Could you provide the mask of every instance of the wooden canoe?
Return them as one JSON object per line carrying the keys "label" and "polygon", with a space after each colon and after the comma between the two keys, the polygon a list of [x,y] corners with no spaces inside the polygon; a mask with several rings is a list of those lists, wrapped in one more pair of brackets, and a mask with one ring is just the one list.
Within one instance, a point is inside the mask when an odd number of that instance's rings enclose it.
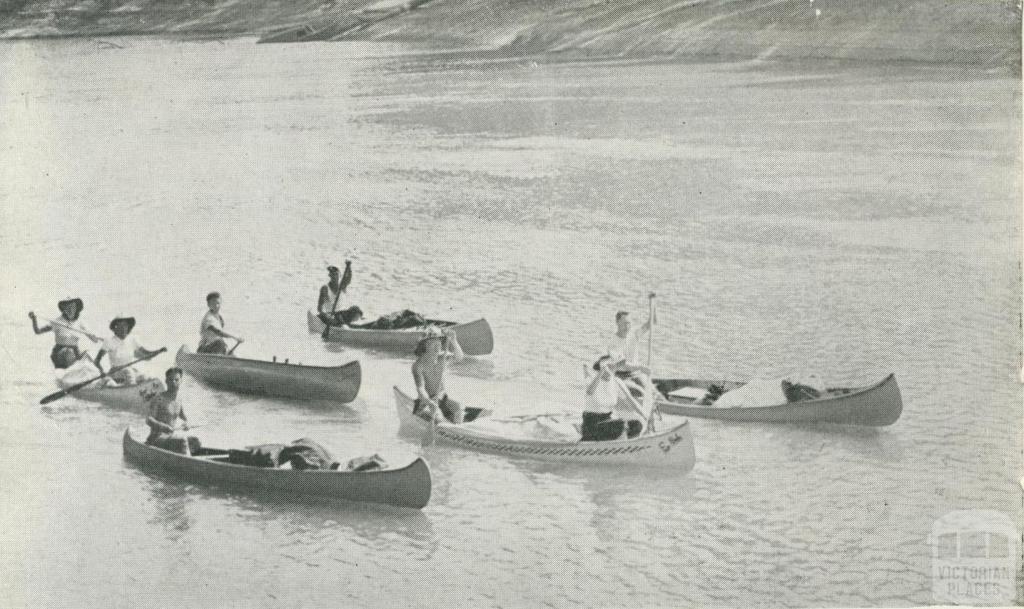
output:
{"label": "wooden canoe", "polygon": [[354,502],[365,502],[420,509],[427,505],[431,495],[431,475],[427,463],[421,458],[402,468],[361,472],[318,470],[299,470],[256,467],[227,463],[228,450],[202,448],[195,456],[188,456],[141,443],[132,438],[130,427],[123,435],[123,450],[126,458],[140,467],[158,469],[182,476],[189,483],[219,484],[248,490],[255,493],[278,492]]}
{"label": "wooden canoe", "polygon": [[[685,473],[691,470],[695,463],[694,443],[688,422],[683,420],[679,424],[665,431],[630,439],[594,442],[581,440],[571,441],[507,438],[475,430],[472,425],[456,425],[449,423],[438,423],[435,430],[437,441],[482,452],[553,462],[580,463],[602,465],[633,465],[674,467]],[[413,414],[414,400],[395,386],[394,391],[396,406],[400,420],[400,433],[422,435],[428,433],[429,421]],[[513,420],[525,417],[505,417],[495,420]],[[479,417],[486,417],[490,411],[484,411]],[[555,418],[566,415],[550,415]]]}
{"label": "wooden canoe", "polygon": [[237,358],[232,356],[195,353],[183,346],[176,355],[176,363],[180,368],[211,386],[236,392],[304,400],[321,400],[347,403],[355,399],[361,383],[361,368],[358,361],[335,367],[323,367]]}
{"label": "wooden canoe", "polygon": [[[417,344],[425,335],[424,328],[415,328],[395,330],[366,329],[347,326],[332,326],[328,335],[327,340],[358,347],[408,351],[410,354]],[[438,320],[427,320],[429,324],[444,328],[451,327],[455,332],[464,353],[469,356],[487,355],[493,351],[494,343],[492,331],[486,319],[482,318],[473,322],[461,323]],[[311,311],[307,311],[307,324],[310,332],[323,334],[325,326],[321,319]]]}
{"label": "wooden canoe", "polygon": [[[886,426],[898,421],[902,411],[901,394],[894,375],[890,375],[874,385],[858,388],[839,388],[827,389],[820,398],[767,406],[734,408],[696,405],[692,400],[672,398],[658,401],[658,408],[665,414],[736,421],[793,423],[827,423],[872,426]],[[743,386],[742,382],[681,379],[655,379],[654,384],[663,395],[687,387],[706,390],[712,385],[719,385],[727,392]]]}
{"label": "wooden canoe", "polygon": [[[132,385],[104,385],[99,381],[73,392],[70,396],[81,400],[99,403],[109,407],[140,413],[148,413],[149,409],[147,397],[165,391],[165,385],[155,378]],[[58,381],[63,390],[73,383],[66,384]]]}

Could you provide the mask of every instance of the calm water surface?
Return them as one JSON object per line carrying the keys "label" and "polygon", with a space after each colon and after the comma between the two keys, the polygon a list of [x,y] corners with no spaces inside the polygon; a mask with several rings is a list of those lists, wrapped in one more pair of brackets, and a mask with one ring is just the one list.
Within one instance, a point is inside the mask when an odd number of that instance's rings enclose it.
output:
{"label": "calm water surface", "polygon": [[[17,42],[0,45],[0,231],[6,281],[0,305],[0,451],[1,597],[13,606],[198,607],[249,606],[893,606],[931,603],[930,529],[935,519],[954,509],[995,509],[1021,523],[1019,204],[1020,85],[1013,78],[940,69],[517,60],[431,54],[397,46],[346,44],[258,46],[250,40],[210,42],[122,39],[119,48],[86,40]],[[510,413],[579,407],[583,366],[603,348],[618,308],[644,313],[646,290],[660,294],[654,365],[659,374],[738,379],[787,374],[821,385],[866,384],[896,372],[905,410],[896,426],[876,430],[692,422],[699,460],[692,474],[557,466],[476,454],[399,437],[390,386],[411,387],[410,359],[325,345],[304,326],[326,266],[354,258],[353,299],[372,315],[407,307],[453,320],[487,316],[497,337],[494,355],[461,364],[450,384],[457,397]],[[86,322],[99,332],[116,313],[134,313],[143,345],[170,347],[195,341],[206,291],[222,291],[229,330],[248,338],[239,355],[316,363],[363,362],[364,384],[354,404],[328,407],[222,394],[188,381],[182,393],[206,443],[221,446],[314,437],[343,458],[378,451],[395,462],[421,453],[434,470],[434,497],[422,514],[266,500],[148,475],[122,461],[120,434],[139,417],[68,398],[41,408],[37,400],[54,389],[47,356],[52,338],[32,336],[26,312],[49,314],[67,293],[84,297]]]}

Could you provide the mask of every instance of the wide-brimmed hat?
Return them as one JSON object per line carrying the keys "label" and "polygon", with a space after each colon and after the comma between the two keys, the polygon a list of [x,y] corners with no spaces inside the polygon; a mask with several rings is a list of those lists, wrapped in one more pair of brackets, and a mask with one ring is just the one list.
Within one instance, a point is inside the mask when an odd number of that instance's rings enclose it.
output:
{"label": "wide-brimmed hat", "polygon": [[111,331],[114,331],[114,327],[120,322],[126,322],[128,325],[128,332],[131,332],[135,325],[136,321],[134,317],[122,316],[115,317],[110,323],[109,327]]}
{"label": "wide-brimmed hat", "polygon": [[423,348],[427,342],[435,339],[444,340],[445,338],[444,334],[438,327],[431,325],[424,330],[421,338],[416,345],[415,352],[418,355],[422,353]]}
{"label": "wide-brimmed hat", "polygon": [[62,310],[67,306],[71,304],[77,305],[78,312],[82,311],[84,307],[84,304],[81,298],[75,297],[70,297],[62,300],[57,303],[58,309]]}

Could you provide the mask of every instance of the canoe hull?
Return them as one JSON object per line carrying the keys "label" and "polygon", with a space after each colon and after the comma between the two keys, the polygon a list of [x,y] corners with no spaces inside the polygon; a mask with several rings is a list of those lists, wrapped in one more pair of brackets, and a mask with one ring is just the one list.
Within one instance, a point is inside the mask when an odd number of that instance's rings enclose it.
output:
{"label": "canoe hull", "polygon": [[[425,332],[417,329],[393,330],[379,330],[344,327],[331,327],[327,340],[357,347],[407,351],[411,353],[419,341],[425,336]],[[480,319],[472,322],[461,324],[449,322],[436,322],[453,329],[465,354],[471,356],[489,355],[493,350],[494,344],[493,334],[486,319]],[[310,332],[322,334],[325,328],[323,322],[312,311],[307,311],[307,325]]]}
{"label": "canoe hull", "polygon": [[[894,375],[891,374],[880,382],[872,386],[851,390],[847,393],[817,399],[770,406],[756,407],[717,408],[713,406],[699,406],[670,401],[658,401],[658,407],[663,413],[682,416],[748,422],[792,423],[825,423],[870,426],[887,426],[897,422],[902,412],[902,400],[900,391]],[[710,381],[699,381],[654,379],[656,385],[670,383],[688,386],[708,386]],[[732,382],[715,383],[727,386],[740,386]]]}
{"label": "canoe hull", "polygon": [[357,396],[361,381],[361,367],[357,360],[339,367],[321,367],[261,361],[214,354],[197,354],[183,347],[177,353],[176,364],[189,374],[211,386],[241,393],[305,400],[330,401],[344,403],[351,402]]}
{"label": "canoe hull", "polygon": [[243,466],[188,456],[146,445],[132,438],[130,429],[126,429],[123,439],[123,449],[126,459],[144,469],[157,469],[178,475],[190,483],[222,485],[245,489],[254,494],[274,492],[345,501],[384,504],[420,510],[428,504],[431,493],[431,477],[428,465],[420,457],[404,468],[363,472],[329,471],[303,471]]}
{"label": "canoe hull", "polygon": [[[476,433],[465,427],[444,423],[437,424],[435,439],[439,442],[487,453],[552,462],[593,464],[605,466],[646,466],[671,467],[687,473],[693,468],[696,460],[693,440],[689,424],[684,420],[680,425],[666,431],[633,439],[598,442],[565,442],[500,438]],[[413,414],[413,399],[395,387],[394,392],[402,433],[421,435],[428,433],[429,423]]]}
{"label": "canoe hull", "polygon": [[75,398],[86,401],[95,402],[112,408],[141,413],[148,413],[149,409],[147,401],[147,397],[165,390],[164,384],[155,378],[138,384],[124,387],[118,386],[87,386],[71,394]]}

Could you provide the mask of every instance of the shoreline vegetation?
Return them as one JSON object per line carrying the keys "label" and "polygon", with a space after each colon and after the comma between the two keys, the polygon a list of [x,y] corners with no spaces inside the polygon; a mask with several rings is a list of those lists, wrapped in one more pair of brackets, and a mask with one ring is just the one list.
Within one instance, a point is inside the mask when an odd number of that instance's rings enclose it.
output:
{"label": "shoreline vegetation", "polygon": [[974,0],[965,3],[936,0],[633,0],[563,0],[557,2],[489,0],[195,0],[0,0],[0,39],[150,35],[215,38],[258,37],[261,42],[344,41],[353,40],[427,44],[440,50],[485,49],[515,58],[551,54],[569,57],[694,58],[738,60],[824,60],[945,64],[1021,73],[1021,3],[1017,0]]}

